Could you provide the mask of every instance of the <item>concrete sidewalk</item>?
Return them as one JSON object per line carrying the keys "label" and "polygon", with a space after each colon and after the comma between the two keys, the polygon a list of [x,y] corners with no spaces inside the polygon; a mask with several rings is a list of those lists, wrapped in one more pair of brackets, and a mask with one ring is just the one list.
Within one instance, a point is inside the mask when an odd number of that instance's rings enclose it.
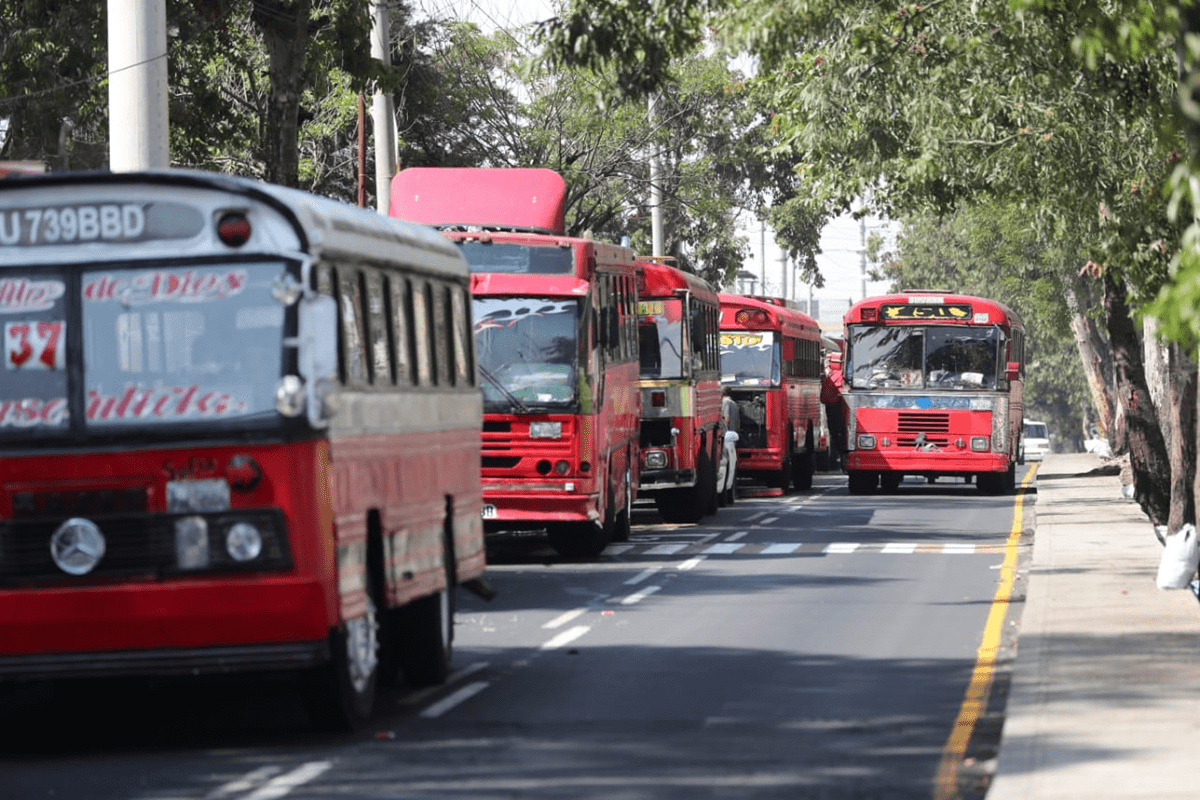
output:
{"label": "concrete sidewalk", "polygon": [[1012,679],[995,776],[986,800],[1038,800],[1044,798],[1152,798],[1166,800],[1200,798],[1200,605],[1190,590],[1160,591],[1154,582],[1162,549],[1147,518],[1134,501],[1123,499],[1117,476],[1086,474],[1104,464],[1101,457],[1089,454],[1049,455],[1037,473],[1036,528]]}

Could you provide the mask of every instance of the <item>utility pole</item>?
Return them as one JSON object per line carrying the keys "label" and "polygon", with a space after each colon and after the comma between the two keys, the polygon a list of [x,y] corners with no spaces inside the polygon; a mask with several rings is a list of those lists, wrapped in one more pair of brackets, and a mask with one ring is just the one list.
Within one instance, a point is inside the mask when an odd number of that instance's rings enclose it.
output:
{"label": "utility pole", "polygon": [[867,246],[866,219],[864,216],[860,221],[860,237],[861,283],[861,299],[867,298]]}
{"label": "utility pole", "polygon": [[781,295],[785,300],[788,299],[788,275],[789,269],[788,265],[789,261],[787,251],[781,248],[780,258],[781,268]]}
{"label": "utility pole", "polygon": [[[375,154],[377,211],[388,216],[390,209],[390,191],[391,181],[396,171],[396,136],[394,115],[390,94],[376,89],[372,99],[372,117]],[[385,68],[390,67],[390,23],[386,0],[371,0],[371,56],[382,63]]]}
{"label": "utility pole", "polygon": [[[649,163],[650,185],[650,204],[652,232],[652,255],[656,257],[664,256],[664,234],[662,212],[662,197],[659,155],[657,146],[652,138],[650,144],[651,149]],[[656,116],[657,93],[652,93],[648,100],[648,113],[649,129],[653,138],[657,122]]]}
{"label": "utility pole", "polygon": [[169,149],[168,83],[165,0],[107,0],[107,14],[109,98],[109,169],[118,172],[170,167]]}

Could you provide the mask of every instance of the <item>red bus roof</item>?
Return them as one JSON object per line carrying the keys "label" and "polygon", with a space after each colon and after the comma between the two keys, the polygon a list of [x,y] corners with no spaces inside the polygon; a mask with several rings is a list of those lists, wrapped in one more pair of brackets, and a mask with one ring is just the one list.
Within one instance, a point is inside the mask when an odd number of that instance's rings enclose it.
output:
{"label": "red bus roof", "polygon": [[[741,330],[752,329],[781,331],[787,335],[820,342],[821,332],[818,323],[810,316],[796,309],[784,305],[782,300],[770,302],[752,297],[722,293],[718,296],[721,304],[721,330]],[[739,320],[739,311],[750,312],[742,315],[743,322]]]}
{"label": "red bus roof", "polygon": [[851,306],[843,317],[845,324],[863,323],[928,324],[1000,325],[1023,330],[1023,324],[1019,315],[1009,307],[997,301],[974,296],[932,291],[916,290],[867,298]]}
{"label": "red bus roof", "polygon": [[639,297],[643,299],[650,298],[668,298],[677,296],[677,291],[688,290],[694,298],[716,305],[720,304],[718,294],[711,284],[694,274],[685,272],[669,264],[639,259],[635,263],[639,276]]}
{"label": "red bus roof", "polygon": [[520,230],[559,235],[565,234],[565,211],[566,185],[562,176],[550,169],[522,168],[411,168],[400,171],[392,179],[389,217],[441,227],[469,226]]}

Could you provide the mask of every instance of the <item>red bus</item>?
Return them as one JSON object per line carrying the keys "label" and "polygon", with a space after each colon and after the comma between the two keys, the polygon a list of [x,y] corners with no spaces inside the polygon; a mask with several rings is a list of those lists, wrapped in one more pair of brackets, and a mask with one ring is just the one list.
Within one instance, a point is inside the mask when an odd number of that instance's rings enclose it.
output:
{"label": "red bus", "polygon": [[976,480],[978,490],[995,494],[1014,490],[1023,415],[1024,327],[1014,311],[993,300],[941,292],[914,291],[866,299],[852,306],[844,316],[846,349],[843,395],[848,407],[848,443],[847,466],[850,492],[895,491],[905,475],[925,476],[931,481],[943,475]]}
{"label": "red bus", "polygon": [[757,477],[786,492],[791,485],[799,489],[811,488],[821,421],[820,387],[823,364],[821,335],[817,321],[779,299],[762,299],[721,293],[720,333],[722,385],[728,387],[739,408],[740,425],[737,455],[739,475]]}
{"label": "red bus", "polygon": [[629,539],[631,506],[638,490],[639,393],[636,271],[632,249],[565,235],[565,183],[559,174],[547,169],[414,168],[401,171],[393,180],[391,215],[435,226],[457,245],[472,270],[473,319],[484,403],[482,475],[485,531],[546,529],[553,547],[565,557],[594,557],[611,542]]}
{"label": "red bus", "polygon": [[398,677],[420,684],[444,680],[450,659],[454,585],[477,580],[485,568],[479,481],[481,398],[476,381],[469,313],[469,272],[459,253],[434,232],[338,202],[244,179],[200,172],[162,171],[135,173],[57,173],[0,182],[0,314],[5,346],[0,398],[0,681],[303,670],[315,722],[353,728],[370,715],[377,683]]}
{"label": "red bus", "polygon": [[653,496],[661,516],[669,522],[697,522],[706,514],[715,512],[718,506],[717,473],[722,451],[719,321],[720,306],[717,292],[704,280],[665,263],[638,261],[638,317],[642,414],[640,432],[641,466],[639,496]]}

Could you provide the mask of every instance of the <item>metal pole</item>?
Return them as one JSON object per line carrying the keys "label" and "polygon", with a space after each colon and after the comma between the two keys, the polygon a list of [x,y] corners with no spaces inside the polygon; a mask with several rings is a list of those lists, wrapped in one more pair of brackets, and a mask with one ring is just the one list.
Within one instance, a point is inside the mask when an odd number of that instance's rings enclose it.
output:
{"label": "metal pole", "polygon": [[162,169],[170,166],[169,152],[168,85],[165,0],[107,0],[107,32],[109,56],[109,169],[120,172],[144,169]]}
{"label": "metal pole", "polygon": [[[396,135],[394,112],[390,94],[377,90],[372,97],[372,117],[375,153],[377,210],[386,216],[390,210],[390,191],[391,181],[396,171]],[[386,67],[390,67],[390,24],[386,0],[371,0],[371,55]]]}
{"label": "metal pole", "polygon": [[[652,234],[652,255],[658,257],[664,256],[664,233],[662,213],[662,194],[660,182],[660,177],[661,166],[659,162],[659,155],[657,147],[652,140],[649,163],[650,183],[650,203]],[[652,93],[648,100],[648,116],[649,126],[652,136],[656,125],[656,117],[657,93]]]}

